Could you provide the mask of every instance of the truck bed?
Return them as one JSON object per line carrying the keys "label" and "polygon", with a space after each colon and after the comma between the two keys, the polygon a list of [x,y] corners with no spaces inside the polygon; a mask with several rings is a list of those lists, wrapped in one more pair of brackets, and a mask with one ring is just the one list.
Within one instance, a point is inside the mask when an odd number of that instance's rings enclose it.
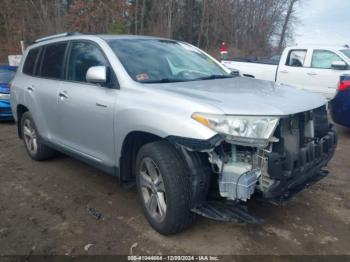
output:
{"label": "truck bed", "polygon": [[235,69],[240,71],[241,75],[248,77],[271,81],[275,81],[276,79],[276,73],[278,66],[278,64],[273,64],[264,62],[260,60],[259,62],[247,61],[236,61],[236,59],[234,60],[222,60],[221,63],[228,68],[232,70]]}
{"label": "truck bed", "polygon": [[248,58],[250,57],[244,58],[239,57],[237,58],[229,59],[225,59],[225,61],[239,62],[254,63],[262,64],[277,65],[279,64],[279,61],[273,60],[274,59],[264,58],[258,58],[254,57]]}

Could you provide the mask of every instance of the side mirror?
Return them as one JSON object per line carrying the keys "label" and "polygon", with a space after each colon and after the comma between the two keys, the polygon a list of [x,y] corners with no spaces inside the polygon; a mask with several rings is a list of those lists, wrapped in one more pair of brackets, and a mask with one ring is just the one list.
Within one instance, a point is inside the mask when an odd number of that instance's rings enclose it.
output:
{"label": "side mirror", "polygon": [[105,66],[95,66],[89,68],[86,74],[86,81],[92,83],[103,84],[107,82],[107,67]]}
{"label": "side mirror", "polygon": [[232,76],[239,77],[240,76],[240,72],[237,70],[231,70],[230,75]]}
{"label": "side mirror", "polygon": [[332,69],[339,70],[344,70],[348,69],[348,65],[343,61],[336,61],[331,64]]}

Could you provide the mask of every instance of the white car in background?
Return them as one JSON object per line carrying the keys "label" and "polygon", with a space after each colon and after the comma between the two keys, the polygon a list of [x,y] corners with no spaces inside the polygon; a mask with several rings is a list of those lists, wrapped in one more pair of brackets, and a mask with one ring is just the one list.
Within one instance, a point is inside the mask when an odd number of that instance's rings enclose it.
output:
{"label": "white car in background", "polygon": [[239,70],[242,76],[250,77],[265,80],[273,81],[278,83],[290,85],[299,88],[322,94],[324,96],[329,99],[333,98],[336,92],[340,77],[342,75],[350,74],[350,49],[347,47],[331,47],[319,46],[315,47],[297,46],[285,48],[282,54],[280,61],[266,59],[253,61],[246,61],[224,60],[222,62],[227,68]]}

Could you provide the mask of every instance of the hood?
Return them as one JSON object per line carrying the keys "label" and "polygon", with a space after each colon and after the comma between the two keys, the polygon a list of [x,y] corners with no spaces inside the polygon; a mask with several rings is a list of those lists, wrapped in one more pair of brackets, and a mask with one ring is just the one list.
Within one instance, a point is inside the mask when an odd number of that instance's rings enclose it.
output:
{"label": "hood", "polygon": [[320,95],[300,90],[289,86],[277,84],[273,82],[241,77],[234,78],[184,82],[161,84],[150,84],[151,89],[156,89],[161,92],[171,93],[177,95],[216,107],[226,114],[253,115],[271,115],[280,116],[293,114],[317,108],[325,104],[326,100]]}

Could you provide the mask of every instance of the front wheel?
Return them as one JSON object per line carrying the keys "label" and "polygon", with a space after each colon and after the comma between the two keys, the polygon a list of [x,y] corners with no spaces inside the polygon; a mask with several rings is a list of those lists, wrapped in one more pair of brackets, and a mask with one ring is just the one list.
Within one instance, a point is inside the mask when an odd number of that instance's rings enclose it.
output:
{"label": "front wheel", "polygon": [[164,235],[168,235],[177,233],[186,229],[193,223],[195,216],[190,210],[190,179],[185,164],[174,147],[166,141],[158,141],[143,146],[139,151],[137,157],[137,161],[136,176],[139,199],[143,208],[144,213],[148,221],[155,230]]}

